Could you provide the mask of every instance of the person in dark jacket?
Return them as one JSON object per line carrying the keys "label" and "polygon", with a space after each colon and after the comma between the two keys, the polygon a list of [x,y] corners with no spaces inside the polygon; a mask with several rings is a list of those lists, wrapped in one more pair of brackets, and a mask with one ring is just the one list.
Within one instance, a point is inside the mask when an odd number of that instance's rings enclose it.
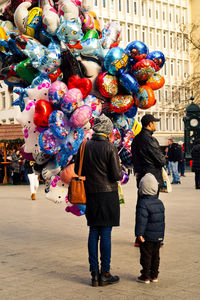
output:
{"label": "person in dark jacket", "polygon": [[200,189],[200,139],[197,139],[194,144],[195,144],[192,149],[191,156],[192,154],[192,172],[195,172],[195,187],[196,189]]}
{"label": "person in dark jacket", "polygon": [[165,222],[165,210],[162,201],[158,199],[157,193],[158,189],[158,183],[155,177],[151,173],[147,173],[141,180],[139,184],[139,191],[140,197],[138,200],[136,208],[136,215],[135,236],[139,239],[140,243],[140,264],[142,265],[141,276],[137,278],[139,282],[145,283],[156,282],[158,281],[158,275],[159,263],[160,259],[159,254],[160,245],[164,238]]}
{"label": "person in dark jacket", "polygon": [[172,184],[181,184],[180,177],[178,170],[178,162],[182,160],[183,160],[183,156],[184,156],[182,148],[178,143],[174,143],[173,139],[169,138],[171,139],[168,139],[168,160],[169,168],[172,174],[173,180],[172,179]]}
{"label": "person in dark jacket", "polygon": [[[111,120],[103,114],[99,117],[94,119],[94,123],[93,127],[94,133],[91,140],[87,141],[85,148],[82,171],[82,176],[86,176],[85,186],[87,202],[86,207],[86,213],[87,223],[90,229],[89,230],[88,245],[90,269],[92,277],[92,286],[105,285],[119,282],[119,277],[110,275],[111,245],[111,232],[113,226],[119,226],[120,212],[118,190],[118,182],[123,176],[117,149],[109,140],[108,135],[113,131],[113,125]],[[75,168],[75,173],[78,173],[80,154],[80,148],[76,156]],[[99,273],[98,252],[98,243],[100,237],[101,269]]]}
{"label": "person in dark jacket", "polygon": [[160,121],[160,119],[156,119],[153,115],[147,114],[142,117],[141,121],[142,125],[142,130],[133,140],[131,147],[134,170],[136,174],[137,184],[137,188],[141,179],[146,173],[152,173],[156,178],[159,184],[159,188],[164,188],[164,183],[162,177],[162,168],[166,163],[165,157],[161,150],[157,139],[152,136],[156,128],[156,122]]}

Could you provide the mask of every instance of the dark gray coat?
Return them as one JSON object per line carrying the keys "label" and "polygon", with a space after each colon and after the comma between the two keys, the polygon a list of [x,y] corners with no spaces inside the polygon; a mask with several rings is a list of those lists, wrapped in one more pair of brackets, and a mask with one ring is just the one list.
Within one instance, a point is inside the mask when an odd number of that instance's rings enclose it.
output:
{"label": "dark gray coat", "polygon": [[164,237],[165,223],[165,209],[163,204],[162,201],[157,198],[157,195],[149,196],[151,195],[143,195],[138,200],[136,208],[136,214],[135,235],[137,236],[142,235],[146,241],[157,242],[162,241]]}
{"label": "dark gray coat", "polygon": [[[86,209],[86,216],[89,226],[118,226],[119,224],[120,211],[119,207],[118,186],[117,181],[122,178],[122,171],[118,155],[117,148],[104,136],[93,135],[91,140],[87,141],[85,149],[82,172],[82,176],[86,176],[85,186],[87,202]],[[75,164],[75,173],[78,174],[78,170],[80,157],[80,152],[78,151]]]}

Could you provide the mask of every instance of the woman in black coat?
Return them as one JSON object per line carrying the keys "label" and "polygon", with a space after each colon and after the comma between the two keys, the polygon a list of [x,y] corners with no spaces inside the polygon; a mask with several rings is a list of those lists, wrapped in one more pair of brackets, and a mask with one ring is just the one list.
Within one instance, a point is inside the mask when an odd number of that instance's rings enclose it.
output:
{"label": "woman in black coat", "polygon": [[[122,178],[122,170],[120,164],[117,148],[110,142],[108,136],[113,131],[113,125],[111,120],[103,114],[101,116],[95,119],[93,127],[94,133],[91,140],[87,141],[84,155],[82,171],[82,176],[86,176],[85,186],[87,202],[86,209],[86,213],[87,223],[90,228],[88,241],[89,261],[92,278],[92,285],[94,286],[111,284],[119,281],[119,277],[110,275],[111,245],[111,232],[113,226],[119,226],[120,210],[119,206],[118,185],[117,181]],[[101,271],[99,275],[98,250],[98,243],[100,237],[101,267]],[[75,173],[78,173],[80,154],[78,150],[75,166]]]}
{"label": "woman in black coat", "polygon": [[195,142],[195,144],[193,148],[192,149],[192,153],[191,151],[192,157],[192,172],[195,172],[195,185],[196,189],[200,189],[200,139],[197,139]]}

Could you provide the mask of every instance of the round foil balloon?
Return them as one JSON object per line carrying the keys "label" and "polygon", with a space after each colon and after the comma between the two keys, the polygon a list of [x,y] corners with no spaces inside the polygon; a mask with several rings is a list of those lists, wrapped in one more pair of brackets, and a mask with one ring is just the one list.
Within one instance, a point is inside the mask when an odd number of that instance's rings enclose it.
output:
{"label": "round foil balloon", "polygon": [[91,107],[87,105],[83,105],[83,106],[77,108],[72,114],[70,118],[70,123],[73,128],[80,128],[84,126],[90,119],[92,116],[92,109]]}
{"label": "round foil balloon", "polygon": [[120,82],[130,94],[134,94],[138,92],[139,88],[139,85],[137,81],[134,77],[129,74],[125,73],[124,73],[119,76],[120,78],[119,77]]}
{"label": "round foil balloon", "polygon": [[67,114],[71,114],[78,106],[83,99],[83,96],[80,90],[76,88],[71,88],[73,89],[69,89],[67,93],[64,95],[62,105],[61,103],[61,108],[63,112]]}
{"label": "round foil balloon", "polygon": [[148,59],[144,59],[138,62],[132,67],[131,71],[135,78],[140,82],[144,82],[148,80],[156,70],[156,66],[154,62]]}
{"label": "round foil balloon", "polygon": [[136,106],[134,105],[124,114],[129,118],[131,118],[135,117],[136,113],[137,115],[137,110],[138,110]]}
{"label": "round foil balloon", "polygon": [[126,112],[131,108],[134,103],[134,99],[132,95],[117,95],[111,98],[110,107],[111,110],[116,112],[118,113],[122,113]]}
{"label": "round foil balloon", "polygon": [[92,95],[88,95],[84,100],[84,103],[90,107],[91,107],[92,111],[92,117],[97,117],[101,114],[102,110],[102,105],[100,99],[99,99]]}
{"label": "round foil balloon", "polygon": [[146,81],[146,85],[153,89],[153,90],[157,90],[161,88],[165,84],[165,80],[164,77],[159,74],[155,73]]}
{"label": "round foil balloon", "polygon": [[109,98],[114,96],[117,95],[118,91],[118,86],[117,77],[112,75],[108,74],[108,72],[102,72],[104,73],[99,73],[99,74],[96,81],[97,86],[100,92],[104,97],[108,97]]}
{"label": "round foil balloon", "polygon": [[48,127],[48,120],[50,115],[53,111],[53,109],[51,105],[48,101],[44,100],[38,100],[35,105],[34,123],[36,126],[41,127]]}
{"label": "round foil balloon", "polygon": [[106,69],[110,74],[115,75],[119,75],[122,71],[122,70],[126,69],[128,62],[128,56],[124,50],[122,48],[118,47],[113,47],[115,48],[110,49],[106,55],[104,61],[104,65]]}
{"label": "round foil balloon", "polygon": [[42,151],[46,153],[51,155],[55,154],[59,152],[61,148],[60,142],[55,136],[52,132],[51,129],[45,129],[40,133],[39,140],[39,144]]}
{"label": "round foil balloon", "polygon": [[69,132],[69,128],[67,123],[67,119],[65,117],[63,112],[59,110],[54,110],[49,117],[49,126],[51,129],[51,130],[56,137],[60,139],[64,139]]}
{"label": "round foil balloon", "polygon": [[110,142],[114,144],[114,145],[118,147],[119,145],[120,147],[121,141],[121,135],[120,131],[116,128],[114,128],[112,132],[109,136],[109,138]]}
{"label": "round foil balloon", "polygon": [[147,55],[147,59],[149,59],[153,61],[156,65],[156,71],[159,71],[163,66],[165,62],[165,58],[164,54],[160,51],[154,51],[152,52]]}
{"label": "round foil balloon", "polygon": [[138,93],[135,96],[135,105],[141,109],[147,109],[154,105],[156,103],[155,96],[153,90],[149,87],[145,85],[143,86],[141,86]]}
{"label": "round foil balloon", "polygon": [[64,96],[67,93],[68,89],[66,84],[60,81],[54,81],[49,89],[48,94],[49,98],[49,102],[53,105],[57,107],[60,107],[61,104]]}
{"label": "round foil balloon", "polygon": [[146,58],[148,53],[149,53],[149,49],[148,48],[143,42],[139,41],[134,41],[130,43],[129,43],[126,48],[125,51],[128,55],[131,62],[136,62]]}

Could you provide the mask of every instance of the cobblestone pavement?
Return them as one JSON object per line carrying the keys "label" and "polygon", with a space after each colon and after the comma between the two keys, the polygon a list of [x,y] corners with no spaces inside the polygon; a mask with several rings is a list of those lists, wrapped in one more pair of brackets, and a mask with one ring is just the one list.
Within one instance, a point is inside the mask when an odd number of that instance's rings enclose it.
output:
{"label": "cobblestone pavement", "polygon": [[134,247],[134,235],[133,235],[135,216],[136,194],[135,179],[132,174],[130,181],[123,189],[125,196],[126,205],[121,205],[121,226],[113,229],[112,238],[112,273],[120,276],[120,283],[112,286],[94,288],[90,286],[90,278],[87,253],[87,238],[88,230],[84,216],[77,217],[65,212],[65,204],[57,205],[45,199],[44,186],[41,185],[36,201],[30,201],[29,186],[0,186],[0,210],[1,214],[0,223],[0,300],[52,300],[93,299],[97,300],[106,299],[118,299],[122,300],[129,299],[156,299],[189,299],[200,299],[200,233],[200,191],[194,189],[194,173],[187,172],[180,185],[175,185],[171,194],[161,194],[160,199],[164,202],[166,209],[166,230],[165,243],[161,250],[161,260],[159,282],[146,285],[136,282],[140,270],[139,257],[139,249]]}

